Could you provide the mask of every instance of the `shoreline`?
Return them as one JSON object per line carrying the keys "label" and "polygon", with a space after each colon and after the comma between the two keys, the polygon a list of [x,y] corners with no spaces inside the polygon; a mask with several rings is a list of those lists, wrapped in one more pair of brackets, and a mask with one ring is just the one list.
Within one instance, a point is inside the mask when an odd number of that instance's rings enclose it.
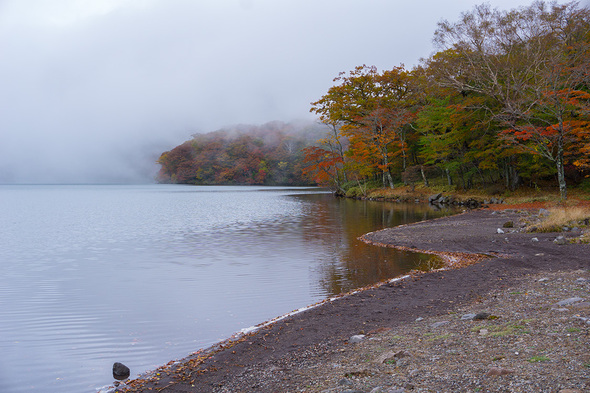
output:
{"label": "shoreline", "polygon": [[[178,361],[174,361],[116,390],[134,392],[157,390],[165,392],[197,391],[202,392],[294,390],[299,385],[297,374],[287,372],[281,365],[297,359],[303,362],[311,356],[331,355],[328,348],[346,346],[353,335],[372,336],[377,331],[402,326],[434,312],[439,315],[499,288],[504,288],[519,281],[528,273],[559,270],[565,271],[590,267],[590,263],[585,256],[589,249],[587,245],[575,245],[557,246],[552,241],[556,234],[528,234],[513,232],[502,235],[495,233],[503,221],[518,219],[519,214],[511,211],[494,213],[488,210],[476,210],[453,216],[383,230],[363,235],[363,240],[378,245],[436,254],[454,260],[456,269],[448,269],[406,276],[403,280],[382,283],[300,309],[257,326],[255,331],[246,332]],[[275,368],[285,375],[281,380],[252,382],[259,368]],[[531,237],[538,237],[541,241],[532,245]],[[568,256],[566,263],[558,261]],[[496,258],[485,258],[492,255]]]}

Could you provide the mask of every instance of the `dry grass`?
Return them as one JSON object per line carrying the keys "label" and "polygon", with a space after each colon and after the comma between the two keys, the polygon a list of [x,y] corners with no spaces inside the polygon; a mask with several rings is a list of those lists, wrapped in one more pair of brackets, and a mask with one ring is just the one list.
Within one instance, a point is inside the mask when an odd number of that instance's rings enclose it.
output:
{"label": "dry grass", "polygon": [[540,222],[536,224],[537,230],[539,232],[553,232],[560,231],[565,226],[587,226],[590,219],[590,208],[581,206],[574,206],[570,207],[557,207],[548,209],[549,213],[541,218]]}

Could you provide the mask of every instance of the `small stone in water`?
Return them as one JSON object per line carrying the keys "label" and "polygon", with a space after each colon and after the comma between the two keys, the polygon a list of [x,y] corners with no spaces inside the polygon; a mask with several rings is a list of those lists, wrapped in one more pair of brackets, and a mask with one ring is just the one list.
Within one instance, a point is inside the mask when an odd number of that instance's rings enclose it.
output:
{"label": "small stone in water", "polygon": [[127,379],[130,375],[130,369],[122,363],[117,362],[113,364],[113,368],[112,370],[114,379],[121,380]]}

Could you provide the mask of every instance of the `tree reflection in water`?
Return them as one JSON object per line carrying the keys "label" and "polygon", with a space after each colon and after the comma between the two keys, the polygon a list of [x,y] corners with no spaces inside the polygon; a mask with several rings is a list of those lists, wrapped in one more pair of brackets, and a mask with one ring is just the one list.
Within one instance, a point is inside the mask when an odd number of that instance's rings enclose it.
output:
{"label": "tree reflection in water", "polygon": [[349,291],[402,275],[413,269],[427,270],[441,266],[442,261],[436,256],[368,245],[357,239],[363,234],[382,229],[457,213],[457,209],[438,209],[431,205],[374,201],[363,201],[334,197],[328,194],[296,195],[300,201],[307,201],[307,208],[311,210],[308,216],[313,217],[313,221],[305,223],[304,237],[309,245],[320,250],[318,262],[315,266],[315,272],[319,277],[319,287],[322,292],[333,295]]}

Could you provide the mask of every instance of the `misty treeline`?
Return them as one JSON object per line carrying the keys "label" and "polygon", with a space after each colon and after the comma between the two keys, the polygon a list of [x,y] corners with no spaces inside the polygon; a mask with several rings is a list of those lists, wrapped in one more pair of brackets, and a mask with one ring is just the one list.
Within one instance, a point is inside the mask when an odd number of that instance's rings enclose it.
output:
{"label": "misty treeline", "polygon": [[484,4],[462,14],[457,22],[441,21],[433,37],[439,51],[409,71],[402,66],[381,72],[374,67],[362,66],[338,76],[329,91],[312,105],[312,110],[328,128],[324,138],[304,149],[307,172],[320,184],[329,186],[342,194],[354,185],[362,191],[370,183],[392,188],[399,183],[432,182],[462,188],[482,187],[491,190],[514,189],[522,185],[534,187],[551,184],[559,187],[562,199],[566,197],[566,183],[578,183],[590,173],[590,11],[576,2],[561,4],[536,1],[529,6],[503,12]]}
{"label": "misty treeline", "polygon": [[195,134],[192,139],[162,154],[157,162],[162,166],[158,176],[158,182],[206,185],[226,185],[230,184],[249,185],[314,185],[313,181],[303,173],[303,148],[310,145],[321,136],[323,130],[318,124],[306,122],[271,122],[260,126],[246,125],[235,126],[204,134]]}

